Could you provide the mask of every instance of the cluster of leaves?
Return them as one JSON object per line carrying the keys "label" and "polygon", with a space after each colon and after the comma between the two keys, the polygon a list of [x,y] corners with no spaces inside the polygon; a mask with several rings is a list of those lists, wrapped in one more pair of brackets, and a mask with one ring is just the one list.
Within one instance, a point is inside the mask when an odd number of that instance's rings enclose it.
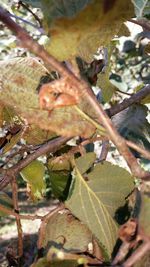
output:
{"label": "cluster of leaves", "polygon": [[[143,194],[141,212],[137,212],[137,197],[133,202],[132,207],[129,208],[130,196],[135,189],[134,179],[128,171],[107,161],[98,163],[93,147],[89,153],[87,147],[81,148],[78,143],[85,138],[92,143],[89,138],[96,138],[99,134],[103,137],[106,133],[104,129],[96,129],[97,116],[87,100],[82,96],[77,106],[68,106],[56,108],[51,111],[41,109],[39,101],[39,88],[44,82],[55,80],[58,75],[54,70],[50,74],[45,65],[32,55],[17,57],[11,55],[0,61],[0,125],[1,129],[0,136],[0,152],[2,160],[1,166],[9,169],[10,164],[20,163],[21,159],[30,155],[44,143],[60,135],[70,137],[79,137],[74,141],[75,147],[70,143],[54,153],[45,155],[46,160],[37,159],[21,170],[20,174],[28,186],[28,193],[33,201],[41,200],[46,191],[45,172],[47,172],[54,196],[64,202],[64,207],[58,212],[57,210],[47,216],[42,220],[39,233],[38,248],[45,248],[43,257],[33,264],[32,267],[64,266],[88,266],[88,264],[98,264],[111,261],[112,254],[118,237],[119,224],[127,221],[130,215],[139,218],[139,225],[143,228],[146,235],[150,236],[150,227],[149,198]],[[140,1],[125,1],[119,0],[113,1],[85,0],[41,1],[25,0],[21,2],[38,9],[43,13],[43,26],[50,39],[45,45],[47,51],[61,61],[70,61],[73,68],[79,67],[81,76],[92,85],[101,86],[103,103],[113,103],[118,89],[122,90],[121,84],[125,83],[126,87],[122,92],[136,92],[139,82],[149,84],[149,56],[138,39],[147,37],[146,33],[140,35],[129,44],[124,43],[124,47],[121,52],[116,48],[112,39],[116,34],[123,35],[122,23],[134,15],[134,7],[138,17],[149,14],[149,1],[145,1],[141,8]],[[150,102],[148,97],[144,103],[135,104],[113,117],[112,121],[122,136],[139,144],[150,150],[150,126],[147,120],[148,108],[144,105]],[[3,191],[0,195],[0,205],[12,210],[13,202]],[[99,47],[108,47],[107,58],[107,65],[105,56],[99,60],[94,60],[94,55]],[[15,162],[11,163],[13,155],[19,155]],[[18,12],[14,6],[9,11],[14,13]],[[114,82],[119,80],[120,84],[116,86]],[[2,209],[1,216],[7,215]],[[28,11],[24,10],[27,18]],[[136,157],[141,157],[137,152]],[[5,31],[5,35],[10,33]]]}

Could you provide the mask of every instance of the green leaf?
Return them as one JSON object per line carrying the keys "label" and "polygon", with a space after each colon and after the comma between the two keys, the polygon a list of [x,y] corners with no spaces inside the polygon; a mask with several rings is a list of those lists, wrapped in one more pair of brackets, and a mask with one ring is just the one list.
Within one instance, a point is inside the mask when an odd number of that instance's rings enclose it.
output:
{"label": "green leaf", "polygon": [[100,72],[98,75],[97,86],[101,88],[102,92],[102,97],[105,102],[109,102],[109,101],[111,98],[114,92],[114,85],[110,82],[109,78],[111,70],[111,67],[112,63],[110,62],[110,58],[112,54],[112,52],[114,48],[113,42],[108,48],[108,52],[107,50],[108,56],[108,62],[106,66],[105,67],[104,71]]}
{"label": "green leaf", "polygon": [[122,168],[116,165],[113,165],[109,162],[105,162],[103,163],[97,164],[94,168],[88,175],[88,180],[89,178],[88,184],[89,186],[95,193],[107,209],[112,217],[114,217],[116,210],[120,207],[124,206],[126,201],[126,198],[131,192],[134,188],[134,182],[129,172]]}
{"label": "green leaf", "polygon": [[54,157],[48,161],[49,177],[51,184],[52,191],[55,196],[56,197],[62,200],[66,199],[67,194],[70,183],[70,178],[71,165],[69,159],[64,155],[62,156]]}
{"label": "green leaf", "polygon": [[62,171],[67,170],[68,172],[71,168],[70,160],[66,157],[65,158],[65,154],[62,156],[54,157],[51,159],[49,159],[48,164],[48,168],[52,171]]}
{"label": "green leaf", "polygon": [[145,234],[149,236],[150,236],[150,198],[148,196],[144,195],[142,197],[142,203],[141,210],[139,218],[139,224],[142,228]]}
{"label": "green leaf", "polygon": [[[4,192],[0,192],[0,205],[1,205],[9,209],[13,209],[13,203],[11,198]],[[0,210],[0,216],[8,216],[8,214]]]}
{"label": "green leaf", "polygon": [[76,163],[77,167],[80,171],[81,174],[83,174],[91,168],[94,163],[96,159],[96,154],[94,152],[91,152],[87,153],[83,156],[76,159]]}
{"label": "green leaf", "polygon": [[121,135],[127,139],[132,141],[141,145],[145,148],[150,150],[150,126],[146,118],[148,112],[148,108],[146,106],[138,104],[135,104],[130,107],[113,116],[112,120]]}
{"label": "green leaf", "polygon": [[[56,243],[62,245],[62,247],[68,251],[79,252],[84,252],[88,250],[88,244],[93,241],[92,240],[92,235],[89,229],[81,222],[77,219],[72,216],[67,210],[63,210],[63,212],[56,213],[50,217],[48,221],[47,222],[42,241],[42,247],[46,247],[49,242],[49,244]],[[44,225],[46,223],[44,222],[43,222]],[[41,230],[42,228],[42,224],[41,225]],[[79,241],[80,238],[80,243]]]}
{"label": "green leaf", "polygon": [[125,170],[117,166],[114,166],[107,162],[103,164],[99,164],[95,167],[91,173],[86,174],[87,183],[76,165],[73,175],[74,179],[70,193],[66,203],[67,208],[70,209],[73,214],[87,225],[94,235],[95,235],[104,251],[106,257],[110,258],[113,249],[117,238],[117,226],[113,218],[118,207],[119,207],[125,203],[125,197],[132,191],[134,186],[130,174]]}
{"label": "green leaf", "polygon": [[45,171],[45,167],[42,162],[38,161],[39,160],[34,160],[20,172],[21,175],[24,180],[30,185],[31,189],[31,193],[34,197],[36,199],[41,199],[46,188],[45,187],[45,183],[43,178],[44,178]]}
{"label": "green leaf", "polygon": [[12,149],[10,148],[13,148],[21,138],[22,136],[22,131],[19,131],[19,132],[11,137],[10,136],[10,140],[8,140],[8,141],[5,146],[4,146],[2,150],[2,154],[4,154],[10,150]]}
{"label": "green leaf", "polygon": [[50,176],[49,181],[50,179],[52,191],[55,196],[56,197],[62,200],[66,199],[66,196],[68,192],[68,186],[70,182],[69,183],[70,179],[69,180],[70,176],[70,172],[66,171],[50,171]]}

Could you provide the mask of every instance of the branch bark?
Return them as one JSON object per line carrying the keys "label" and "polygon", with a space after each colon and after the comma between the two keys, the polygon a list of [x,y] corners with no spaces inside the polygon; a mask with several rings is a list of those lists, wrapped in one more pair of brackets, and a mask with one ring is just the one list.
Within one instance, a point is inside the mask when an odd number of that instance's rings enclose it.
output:
{"label": "branch bark", "polygon": [[149,151],[144,149],[140,146],[139,146],[136,144],[130,141],[126,140],[126,144],[131,148],[138,152],[142,155],[143,155],[143,157],[150,160],[150,152]]}
{"label": "branch bark", "polygon": [[145,242],[138,248],[136,250],[126,261],[123,265],[125,267],[131,267],[143,257],[149,250],[150,253],[150,241],[146,241],[148,242]]}
{"label": "branch bark", "polygon": [[18,213],[12,210],[7,208],[4,206],[0,204],[0,211],[1,211],[11,216],[15,216],[13,217],[18,218],[25,220],[34,220],[36,219],[41,220],[45,217],[44,216],[36,215],[31,215],[27,214],[29,215],[19,214]]}
{"label": "branch bark", "polygon": [[150,95],[150,85],[148,85],[144,87],[139,91],[135,94],[133,95],[129,98],[124,99],[121,103],[117,104],[114,106],[106,110],[107,114],[108,114],[110,118],[111,117],[116,114],[127,108],[133,104],[136,103],[140,103],[142,99],[143,99],[149,95]]}

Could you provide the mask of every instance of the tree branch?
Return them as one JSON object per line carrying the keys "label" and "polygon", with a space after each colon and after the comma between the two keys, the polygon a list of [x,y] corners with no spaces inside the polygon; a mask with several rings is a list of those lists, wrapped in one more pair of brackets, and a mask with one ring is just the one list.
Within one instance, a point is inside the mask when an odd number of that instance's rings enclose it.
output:
{"label": "tree branch", "polygon": [[145,29],[145,30],[150,31],[150,25],[149,21],[146,21],[142,19],[141,21],[140,19],[138,20],[131,19],[129,20],[128,21],[138,25]]}
{"label": "tree branch", "polygon": [[1,169],[1,173],[2,177],[0,179],[0,190],[1,190],[8,185],[13,178],[14,174],[16,176],[21,170],[34,160],[40,156],[47,153],[55,152],[59,149],[61,145],[65,144],[71,138],[65,137],[58,137],[58,138],[51,140],[42,145],[36,151],[31,154],[30,154],[25,158],[17,163],[16,165],[6,170],[7,169]]}
{"label": "tree branch", "polygon": [[0,204],[0,211],[1,211],[11,216],[15,216],[13,217],[18,218],[25,220],[34,220],[38,219],[41,220],[45,217],[44,216],[36,215],[31,215],[19,214],[16,212],[12,210],[7,208]]}
{"label": "tree branch", "polygon": [[107,131],[110,139],[116,146],[118,150],[122,155],[126,161],[133,175],[139,178],[150,178],[150,173],[146,172],[141,168],[136,159],[130,151],[127,145],[125,140],[120,136],[106,113],[101,106],[92,92],[91,89],[85,81],[78,78],[71,71],[65,67],[58,61],[52,56],[47,53],[42,46],[41,46],[30,37],[27,32],[14,22],[10,17],[8,12],[2,8],[0,8],[0,20],[6,24],[9,29],[13,31],[21,42],[21,44],[42,59],[46,65],[47,64],[49,69],[53,68],[58,71],[60,75],[68,79],[68,87],[78,93],[79,96],[85,97],[89,104],[93,109],[97,115],[99,123],[103,124]]}
{"label": "tree branch", "polygon": [[36,29],[42,33],[43,33],[41,29],[42,28],[40,28],[34,24],[16,15],[9,13],[11,17],[16,18],[14,19],[19,20],[26,24],[27,24]]}
{"label": "tree branch", "polygon": [[149,151],[144,149],[140,146],[139,146],[136,144],[130,141],[126,140],[126,144],[131,148],[135,150],[141,154],[142,156],[143,154],[143,157],[150,160],[150,152]]}
{"label": "tree branch", "polygon": [[38,21],[40,28],[42,28],[42,24],[40,18],[29,8],[27,4],[26,4],[21,1],[19,1],[18,4],[18,8],[21,6],[25,9],[32,14],[36,21]]}
{"label": "tree branch", "polygon": [[133,104],[136,103],[138,103],[147,96],[150,95],[150,85],[147,85],[135,94],[133,95],[129,98],[125,99],[120,103],[106,110],[107,114],[111,117],[116,114],[127,108]]}
{"label": "tree branch", "polygon": [[137,262],[149,251],[150,251],[150,240],[145,242],[140,246],[140,247],[136,249],[136,250],[126,261],[123,265],[123,267],[131,267]]}

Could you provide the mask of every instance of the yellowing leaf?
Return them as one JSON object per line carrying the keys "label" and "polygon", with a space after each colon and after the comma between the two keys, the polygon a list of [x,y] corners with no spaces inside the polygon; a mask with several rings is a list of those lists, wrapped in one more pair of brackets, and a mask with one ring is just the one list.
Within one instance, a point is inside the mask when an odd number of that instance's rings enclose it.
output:
{"label": "yellowing leaf", "polygon": [[26,140],[27,144],[37,145],[42,143],[49,139],[50,139],[56,136],[56,134],[55,134],[50,131],[41,129],[38,125],[34,124],[32,124],[28,126],[23,136],[24,139]]}
{"label": "yellowing leaf", "polygon": [[52,25],[50,29],[51,37],[50,43],[47,47],[48,51],[59,60],[65,60],[72,57],[79,55],[88,61],[92,58],[98,47],[108,44],[113,37],[119,30],[122,22],[133,15],[133,6],[129,0],[125,1],[120,0],[116,0],[112,8],[105,12],[103,4],[103,1],[94,0],[85,7],[82,11],[78,12],[76,16],[69,18],[60,18],[55,21]]}
{"label": "yellowing leaf", "polygon": [[42,162],[38,161],[39,160],[34,160],[22,170],[20,174],[21,174],[22,178],[30,185],[32,195],[34,195],[35,199],[41,199],[45,190],[45,183],[43,179],[44,177],[45,172],[45,168]]}
{"label": "yellowing leaf", "polygon": [[[43,66],[43,65],[36,60],[32,58],[16,58],[5,61],[0,61],[0,77],[1,87],[0,85],[1,95],[0,102],[6,106],[13,107],[16,114],[26,119],[28,123],[36,125],[43,130],[46,130],[42,133],[39,133],[39,142],[42,139],[40,135],[45,135],[45,131],[47,131],[48,131],[48,137],[54,136],[54,133],[60,135],[70,136],[70,137],[79,135],[85,137],[91,136],[94,132],[95,128],[92,124],[88,122],[75,110],[74,106],[70,106],[61,108],[57,108],[50,113],[45,110],[41,110],[39,104],[39,98],[38,93],[35,89],[38,87],[41,76],[46,75],[47,71]],[[89,103],[85,99],[81,99],[80,107],[92,117],[94,113],[89,107]],[[29,141],[34,138],[30,137],[32,138],[26,137]],[[33,137],[35,136],[35,132],[33,132]],[[35,126],[31,126],[31,128],[35,128]],[[41,132],[37,128],[37,132]],[[32,135],[32,130],[30,131],[31,135]]]}
{"label": "yellowing leaf", "polygon": [[48,164],[49,169],[53,171],[58,171],[67,170],[69,171],[71,167],[71,166],[70,162],[68,158],[64,156],[60,156],[58,157],[54,157],[51,159],[49,159]]}
{"label": "yellowing leaf", "polygon": [[12,136],[10,136],[10,140],[8,140],[8,141],[5,146],[4,146],[2,150],[2,154],[6,153],[7,152],[12,148],[14,147],[12,146],[15,146],[20,139],[22,134],[22,131],[19,131],[18,133]]}

